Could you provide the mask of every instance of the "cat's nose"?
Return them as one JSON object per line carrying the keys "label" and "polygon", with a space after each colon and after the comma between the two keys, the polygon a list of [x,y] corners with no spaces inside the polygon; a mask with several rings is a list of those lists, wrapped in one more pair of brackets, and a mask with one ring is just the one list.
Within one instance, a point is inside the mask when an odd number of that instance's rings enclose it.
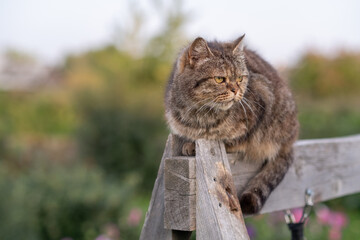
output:
{"label": "cat's nose", "polygon": [[228,90],[229,90],[235,94],[235,96],[238,90],[238,88],[233,84],[229,83],[227,86]]}
{"label": "cat's nose", "polygon": [[238,88],[234,87],[236,86],[232,86],[228,89],[231,89],[229,90],[235,94],[233,95],[236,95],[238,91]]}

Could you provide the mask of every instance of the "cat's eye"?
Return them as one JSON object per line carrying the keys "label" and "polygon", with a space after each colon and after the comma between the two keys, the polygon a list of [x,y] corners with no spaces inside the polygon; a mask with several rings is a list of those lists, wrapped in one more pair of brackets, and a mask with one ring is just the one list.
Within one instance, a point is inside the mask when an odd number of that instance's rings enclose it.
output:
{"label": "cat's eye", "polygon": [[225,82],[225,77],[216,77],[214,78],[217,84],[218,82],[219,84]]}
{"label": "cat's eye", "polygon": [[238,76],[236,82],[239,83],[243,81],[243,76],[239,76],[239,78]]}

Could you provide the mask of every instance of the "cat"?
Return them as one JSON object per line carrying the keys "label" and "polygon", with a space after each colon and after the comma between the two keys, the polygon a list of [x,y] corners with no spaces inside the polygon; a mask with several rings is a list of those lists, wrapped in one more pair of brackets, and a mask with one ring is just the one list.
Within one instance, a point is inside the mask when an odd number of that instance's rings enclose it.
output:
{"label": "cat", "polygon": [[299,126],[296,107],[292,94],[286,82],[281,78],[273,67],[253,51],[244,47],[243,41],[245,34],[232,42],[208,42],[202,38],[197,38],[180,53],[174,65],[165,93],[165,117],[172,133],[184,141],[182,148],[182,155],[195,155],[194,141],[199,138],[224,141],[227,152],[241,152],[248,161],[259,161],[263,164],[260,172],[251,179],[243,192],[238,195],[243,213],[248,214],[258,213],[272,191],[282,180],[293,160],[293,150],[292,146],[298,136]]}

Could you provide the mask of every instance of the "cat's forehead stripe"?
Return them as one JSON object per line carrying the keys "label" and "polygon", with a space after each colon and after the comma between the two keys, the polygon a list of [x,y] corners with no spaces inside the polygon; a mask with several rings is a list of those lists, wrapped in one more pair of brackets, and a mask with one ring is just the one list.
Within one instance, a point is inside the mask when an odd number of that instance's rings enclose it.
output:
{"label": "cat's forehead stripe", "polygon": [[234,64],[230,59],[226,59],[225,63],[227,71],[226,72],[226,76],[229,77],[236,75],[236,68]]}
{"label": "cat's forehead stripe", "polygon": [[227,77],[232,76],[232,72],[228,63],[224,61],[219,67],[219,72],[215,70],[215,75],[218,76],[222,76]]}
{"label": "cat's forehead stripe", "polygon": [[226,76],[227,71],[226,70],[226,66],[225,61],[221,61],[221,68],[224,75]]}
{"label": "cat's forehead stripe", "polygon": [[229,63],[231,67],[231,70],[232,76],[236,75],[236,68],[234,63],[232,62],[234,61],[229,60]]}
{"label": "cat's forehead stripe", "polygon": [[208,72],[212,74],[212,77],[217,76],[230,77],[239,76],[237,75],[245,73],[244,66],[240,64],[235,60],[229,57],[223,56],[217,60],[218,62],[217,61],[216,67],[211,68],[207,68],[211,71]]}

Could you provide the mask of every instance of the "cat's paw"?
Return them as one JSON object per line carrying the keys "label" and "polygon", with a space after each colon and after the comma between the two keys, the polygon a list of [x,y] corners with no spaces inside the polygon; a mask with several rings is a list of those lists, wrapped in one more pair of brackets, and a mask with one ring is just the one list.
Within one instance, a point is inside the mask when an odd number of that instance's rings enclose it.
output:
{"label": "cat's paw", "polygon": [[241,195],[240,200],[240,204],[242,211],[243,214],[255,214],[259,212],[262,207],[261,199],[260,198],[257,194],[250,192],[245,192]]}
{"label": "cat's paw", "polygon": [[232,147],[238,144],[238,141],[233,139],[231,140],[224,140],[225,145],[231,147]]}
{"label": "cat's paw", "polygon": [[242,149],[239,148],[239,142],[240,141],[232,139],[234,140],[225,140],[224,142],[226,150],[226,152],[230,153],[233,152],[237,152]]}
{"label": "cat's paw", "polygon": [[195,143],[193,142],[185,142],[183,145],[182,150],[182,154],[185,156],[195,156]]}

